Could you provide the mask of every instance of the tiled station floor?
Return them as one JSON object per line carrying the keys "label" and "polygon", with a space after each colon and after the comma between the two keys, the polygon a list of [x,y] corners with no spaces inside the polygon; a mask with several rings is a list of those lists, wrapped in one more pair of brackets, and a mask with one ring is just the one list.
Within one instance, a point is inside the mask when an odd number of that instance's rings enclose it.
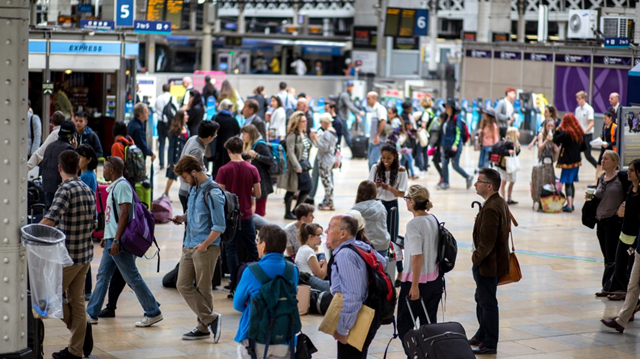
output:
{"label": "tiled station floor", "polygon": [[[514,197],[520,203],[511,208],[520,225],[514,231],[515,244],[524,276],[522,282],[498,288],[500,314],[500,341],[497,355],[487,357],[527,359],[559,359],[566,358],[587,359],[610,358],[628,359],[640,357],[640,322],[630,323],[623,335],[601,325],[599,320],[604,317],[616,315],[623,303],[595,298],[594,293],[599,290],[603,263],[595,232],[581,225],[580,218],[581,198],[576,201],[576,211],[572,213],[549,214],[532,211],[529,187],[531,168],[535,160],[535,153],[525,148],[521,155],[523,169],[518,175]],[[183,341],[180,336],[194,327],[196,318],[176,290],[163,288],[161,284],[162,276],[174,267],[179,260],[183,229],[171,223],[155,227],[162,256],[160,273],[156,273],[156,260],[139,259],[137,263],[142,275],[160,303],[165,320],[149,328],[136,328],[134,323],[142,318],[142,310],[133,293],[127,286],[118,303],[117,318],[101,319],[93,328],[95,347],[93,355],[102,359],[207,358],[236,358],[236,344],[233,340],[240,314],[234,311],[226,292],[219,290],[214,291],[215,310],[223,314],[222,335],[218,345],[208,341]],[[477,328],[474,298],[474,284],[471,272],[470,247],[473,222],[478,209],[471,209],[470,202],[481,199],[473,189],[465,190],[463,178],[451,170],[451,190],[436,191],[438,175],[432,167],[429,172],[410,182],[426,185],[429,189],[435,206],[432,211],[452,231],[459,243],[460,249],[456,268],[446,276],[447,299],[444,308],[439,310],[439,321],[459,321],[471,336]],[[332,215],[345,212],[352,207],[358,183],[367,177],[366,161],[345,159],[342,171],[334,171],[336,212],[315,211],[316,221],[325,227]],[[310,336],[320,351],[313,358],[336,358],[336,347],[334,339],[316,330],[322,318],[316,315],[302,316],[303,331]],[[66,346],[69,333],[60,320],[46,320],[45,358]],[[285,192],[281,190],[269,197],[267,219],[273,223],[284,224],[282,199]],[[378,333],[369,351],[369,358],[381,358],[393,329],[385,325]],[[580,170],[580,182],[576,184],[576,193],[583,193],[587,185],[594,182],[595,169],[586,163]],[[465,169],[471,172],[477,163],[478,152],[466,147],[461,163]],[[388,358],[405,358],[398,339],[392,342]],[[411,217],[401,200],[400,221],[400,234]],[[165,183],[163,171],[155,176],[155,194],[163,192]],[[94,279],[98,269],[102,251],[97,244],[92,266]],[[177,195],[178,186],[174,185],[171,193],[175,213],[179,213],[180,207]],[[321,188],[316,199],[321,201],[323,192]]]}

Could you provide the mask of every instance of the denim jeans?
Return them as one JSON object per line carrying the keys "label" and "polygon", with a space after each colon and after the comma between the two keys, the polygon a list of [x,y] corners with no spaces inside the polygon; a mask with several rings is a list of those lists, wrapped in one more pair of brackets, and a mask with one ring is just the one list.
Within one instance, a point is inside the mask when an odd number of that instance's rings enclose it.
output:
{"label": "denim jeans", "polygon": [[415,172],[413,164],[414,160],[414,159],[411,154],[402,154],[400,164],[406,168],[408,172],[409,176],[415,176]]}
{"label": "denim jeans", "polygon": [[480,152],[478,166],[479,170],[481,168],[490,168],[490,152],[492,148],[492,146],[482,146]]}
{"label": "denim jeans", "polygon": [[428,168],[428,157],[427,152],[428,148],[424,147],[422,147],[418,144],[417,143],[413,156],[415,160],[415,165],[422,171],[426,171]]}
{"label": "denim jeans", "polygon": [[462,151],[462,147],[460,146],[455,154],[453,158],[449,158],[444,152],[442,155],[442,175],[443,183],[449,184],[449,162],[452,161],[452,165],[455,171],[457,172],[466,179],[470,177],[469,176],[459,164],[460,158]]}
{"label": "denim jeans", "polygon": [[497,287],[498,277],[491,277],[480,275],[480,268],[474,265],[472,269],[474,280],[476,284],[475,300],[476,302],[476,311],[479,327],[475,335],[476,339],[480,340],[485,347],[492,349],[497,349],[499,334],[499,314],[497,296]]}
{"label": "denim jeans", "polygon": [[258,254],[256,244],[256,232],[254,223],[252,218],[240,221],[240,226],[237,230],[234,240],[228,243],[225,243],[225,252],[227,263],[227,267],[231,275],[231,281],[237,285],[236,276],[236,272],[239,265],[238,250],[240,244],[243,245],[247,258],[247,262],[258,261]]}
{"label": "denim jeans", "polygon": [[157,301],[141,276],[135,263],[136,257],[132,254],[126,251],[121,248],[121,252],[116,256],[112,256],[109,252],[114,239],[106,239],[105,246],[97,275],[95,287],[90,300],[87,306],[87,313],[92,319],[97,319],[104,301],[112,275],[117,267],[120,271],[127,284],[131,287],[135,294],[144,311],[145,316],[150,317],[154,317],[161,314]]}
{"label": "denim jeans", "polygon": [[315,289],[321,291],[330,291],[330,284],[328,280],[324,280],[317,277],[313,275],[312,274],[308,282],[309,286],[313,289]]}
{"label": "denim jeans", "polygon": [[368,170],[370,170],[372,166],[378,162],[381,154],[380,155],[380,150],[381,144],[375,145],[374,144],[370,142],[368,148]]}

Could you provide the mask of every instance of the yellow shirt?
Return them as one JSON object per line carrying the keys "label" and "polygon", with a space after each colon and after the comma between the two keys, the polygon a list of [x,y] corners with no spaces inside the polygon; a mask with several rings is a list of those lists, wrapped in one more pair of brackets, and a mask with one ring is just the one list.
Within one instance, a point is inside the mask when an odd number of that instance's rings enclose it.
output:
{"label": "yellow shirt", "polygon": [[275,57],[271,60],[270,66],[272,73],[280,73],[280,61]]}

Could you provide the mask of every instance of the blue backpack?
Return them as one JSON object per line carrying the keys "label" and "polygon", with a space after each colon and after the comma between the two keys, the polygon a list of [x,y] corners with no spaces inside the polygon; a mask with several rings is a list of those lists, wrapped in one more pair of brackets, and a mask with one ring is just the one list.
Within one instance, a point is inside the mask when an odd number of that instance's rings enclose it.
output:
{"label": "blue backpack", "polygon": [[248,268],[261,284],[259,294],[251,298],[248,337],[251,349],[253,349],[252,358],[256,359],[255,344],[265,344],[264,353],[266,359],[269,345],[278,345],[289,344],[291,359],[295,354],[295,335],[302,330],[296,297],[297,285],[293,283],[294,265],[286,260],[283,275],[277,275],[273,278],[268,277],[258,263],[249,264]]}
{"label": "blue backpack", "polygon": [[269,174],[273,176],[281,175],[285,173],[287,168],[286,153],[283,146],[278,143],[268,143],[263,140],[258,140],[253,148],[253,150],[258,143],[262,143],[270,148],[272,155],[274,159],[274,164],[271,165],[269,169]]}

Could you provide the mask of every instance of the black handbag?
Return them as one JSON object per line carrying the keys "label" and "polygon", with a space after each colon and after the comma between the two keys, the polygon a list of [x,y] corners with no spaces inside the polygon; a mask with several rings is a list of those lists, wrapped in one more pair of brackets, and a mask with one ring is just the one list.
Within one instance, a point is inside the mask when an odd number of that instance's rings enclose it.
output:
{"label": "black handbag", "polygon": [[298,181],[298,190],[301,191],[311,191],[312,187],[312,183],[311,178],[308,171],[304,171],[300,173],[297,173]]}
{"label": "black handbag", "polygon": [[306,172],[311,170],[312,168],[308,159],[303,159],[299,161],[299,163],[303,172]]}
{"label": "black handbag", "polygon": [[317,349],[306,334],[300,333],[297,337],[297,344],[295,356],[295,359],[311,359],[313,354],[317,352]]}
{"label": "black handbag", "polygon": [[585,201],[585,202],[582,208],[582,224],[587,227],[593,229],[597,223],[596,216],[597,209],[600,202],[600,199],[594,196],[590,201]]}

